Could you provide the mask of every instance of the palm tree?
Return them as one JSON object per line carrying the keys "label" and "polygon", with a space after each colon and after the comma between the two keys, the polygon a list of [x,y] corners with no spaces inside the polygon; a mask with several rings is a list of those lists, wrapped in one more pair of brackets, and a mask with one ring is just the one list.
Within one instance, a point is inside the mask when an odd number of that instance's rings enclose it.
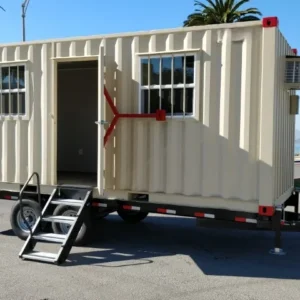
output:
{"label": "palm tree", "polygon": [[208,4],[204,4],[200,1],[195,0],[194,5],[199,8],[195,9],[195,13],[189,15],[184,22],[184,27],[203,25],[213,24],[228,23],[259,20],[261,18],[257,17],[262,15],[260,11],[256,8],[250,8],[243,10],[238,10],[241,6],[249,2],[251,0],[206,0]]}

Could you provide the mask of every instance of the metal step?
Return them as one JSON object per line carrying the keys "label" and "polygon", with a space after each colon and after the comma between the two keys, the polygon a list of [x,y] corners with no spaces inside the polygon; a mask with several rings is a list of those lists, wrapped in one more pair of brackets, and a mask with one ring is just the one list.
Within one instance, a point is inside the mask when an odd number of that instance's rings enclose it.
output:
{"label": "metal step", "polygon": [[62,234],[44,233],[38,233],[40,234],[36,234],[32,237],[34,240],[45,241],[59,243],[63,243],[65,241],[66,237],[67,236]]}
{"label": "metal step", "polygon": [[46,252],[33,251],[26,253],[21,256],[22,258],[32,260],[46,262],[54,263],[57,259],[57,254]]}
{"label": "metal step", "polygon": [[82,200],[68,199],[55,199],[57,200],[53,200],[52,199],[51,204],[61,205],[65,205],[81,207],[82,206],[84,202]]}
{"label": "metal step", "polygon": [[[92,199],[92,190],[86,190],[74,189],[71,191],[60,188],[60,190],[55,189],[52,193],[42,211],[42,219],[40,217],[32,229],[32,234],[25,242],[23,247],[20,252],[19,257],[23,259],[59,264],[65,262],[74,244],[77,235],[80,230],[86,216],[85,211],[89,209],[89,206]],[[41,232],[40,222],[44,221],[46,222],[65,223],[71,225],[67,235],[50,233]],[[51,204],[71,206],[74,206],[79,208],[75,216],[55,216],[51,215],[52,208],[48,213],[47,210]],[[42,241],[61,244],[57,254],[37,251],[31,250],[36,246],[37,242],[44,242]]]}
{"label": "metal step", "polygon": [[42,218],[42,221],[51,222],[59,223],[72,224],[77,218],[78,217],[62,216],[46,216]]}

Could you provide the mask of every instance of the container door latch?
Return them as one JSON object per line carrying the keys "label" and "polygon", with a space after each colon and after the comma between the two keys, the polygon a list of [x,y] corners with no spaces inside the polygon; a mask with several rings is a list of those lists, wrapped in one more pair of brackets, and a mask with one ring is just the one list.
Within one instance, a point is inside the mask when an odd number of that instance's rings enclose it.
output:
{"label": "container door latch", "polygon": [[101,121],[96,121],[95,124],[101,125],[105,125],[109,124],[109,122],[104,120],[99,120]]}

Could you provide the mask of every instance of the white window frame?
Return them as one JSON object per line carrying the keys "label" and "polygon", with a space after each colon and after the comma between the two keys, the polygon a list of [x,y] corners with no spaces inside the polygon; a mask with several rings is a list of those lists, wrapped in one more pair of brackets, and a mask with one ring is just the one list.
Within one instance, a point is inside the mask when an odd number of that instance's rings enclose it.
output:
{"label": "white window frame", "polygon": [[[193,109],[192,114],[186,114],[188,115],[180,114],[167,114],[166,117],[168,119],[180,119],[178,120],[187,119],[193,119],[198,118],[198,114],[196,111],[196,99],[199,99],[199,87],[196,80],[197,76],[199,72],[199,52],[187,50],[178,52],[155,53],[151,54],[152,53],[139,54],[139,97],[138,95],[139,103],[139,113],[143,113],[142,108],[142,90],[159,90],[159,94],[161,95],[161,89],[171,89],[172,100],[173,102],[174,88],[183,89],[184,93],[183,97],[185,102],[185,88],[193,88]],[[194,56],[194,74],[193,83],[186,84],[173,84],[161,85],[161,75],[160,78],[160,84],[156,85],[150,85],[150,81],[147,86],[142,86],[142,60],[145,59],[160,58],[181,57],[183,56]],[[184,71],[183,73],[185,82],[186,71],[185,71],[186,65],[184,65]],[[150,68],[148,68],[148,81],[150,77]],[[161,71],[161,62],[160,60],[160,73]],[[173,81],[173,70],[172,72],[172,83]],[[172,71],[174,67],[172,63]]]}
{"label": "white window frame", "polygon": [[[1,109],[2,111],[2,107],[0,107],[0,121],[9,120],[29,120],[29,75],[28,62],[27,60],[25,61],[1,62],[0,65],[0,96],[2,99],[2,94],[10,94],[22,92],[25,94],[25,114],[7,114],[3,115]],[[2,89],[2,68],[10,68],[13,67],[24,67],[24,88],[20,89]],[[2,105],[2,101],[0,101],[0,105]]]}

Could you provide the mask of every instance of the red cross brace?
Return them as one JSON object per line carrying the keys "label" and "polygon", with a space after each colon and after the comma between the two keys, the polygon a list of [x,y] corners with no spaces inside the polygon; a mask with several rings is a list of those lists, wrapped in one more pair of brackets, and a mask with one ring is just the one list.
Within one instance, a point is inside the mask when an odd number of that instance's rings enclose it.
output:
{"label": "red cross brace", "polygon": [[118,109],[117,108],[114,104],[112,99],[105,86],[104,89],[104,93],[106,100],[112,111],[114,115],[113,119],[110,125],[105,134],[104,139],[104,146],[105,146],[107,142],[109,137],[112,133],[117,123],[120,118],[132,118],[130,119],[137,118],[154,118],[158,121],[165,121],[166,119],[166,111],[160,109],[156,110],[156,113],[142,114],[138,114],[134,113],[130,114],[125,114],[119,113]]}

